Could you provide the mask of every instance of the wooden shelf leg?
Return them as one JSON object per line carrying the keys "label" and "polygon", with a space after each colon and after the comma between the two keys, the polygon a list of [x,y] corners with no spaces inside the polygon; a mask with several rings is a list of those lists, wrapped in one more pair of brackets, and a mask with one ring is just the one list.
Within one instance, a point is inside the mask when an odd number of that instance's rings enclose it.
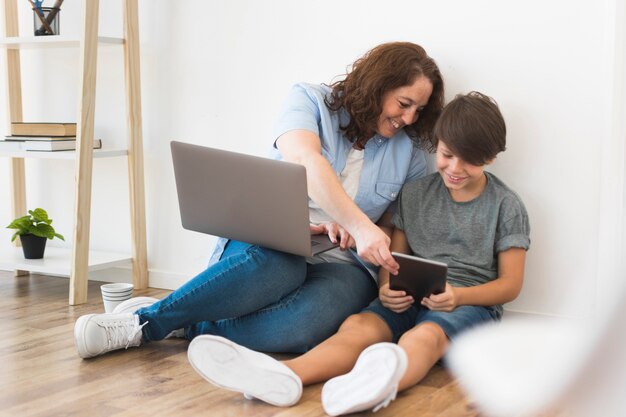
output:
{"label": "wooden shelf leg", "polygon": [[[25,175],[24,158],[10,158],[11,184],[12,206],[12,214],[13,218],[25,215],[27,211],[26,205],[25,182]],[[29,271],[15,270],[13,275],[20,276],[29,275]],[[16,246],[20,246],[21,244],[19,238],[14,241]]]}
{"label": "wooden shelf leg", "polygon": [[128,140],[129,187],[130,199],[132,252],[133,258],[133,283],[136,289],[148,288],[147,250],[146,237],[144,172],[143,155],[142,130],[140,67],[139,39],[138,27],[138,0],[124,0],[124,25],[125,41],[124,45],[125,75],[127,116]]}
{"label": "wooden shelf leg", "polygon": [[81,79],[79,83],[81,90],[79,96],[77,131],[75,211],[74,240],[70,278],[69,303],[73,305],[85,303],[87,298],[88,264],[92,178],[95,100],[96,76],[98,41],[98,20],[99,0],[84,0],[83,25],[81,36],[80,59],[81,70],[79,75]]}
{"label": "wooden shelf leg", "polygon": [[[9,125],[13,122],[21,122],[23,119],[22,111],[21,76],[20,61],[20,50],[6,48],[5,61],[7,71],[6,86],[8,103],[8,119]],[[25,215],[27,210],[26,205],[25,180],[25,166],[23,158],[10,158],[10,165],[12,213],[13,218]],[[5,20],[4,29],[4,37],[10,37],[19,36],[19,31],[17,15],[17,7],[16,0],[5,0],[4,7],[4,16]],[[15,270],[15,276],[28,275],[29,271]],[[20,245],[19,239],[15,240],[16,247]]]}

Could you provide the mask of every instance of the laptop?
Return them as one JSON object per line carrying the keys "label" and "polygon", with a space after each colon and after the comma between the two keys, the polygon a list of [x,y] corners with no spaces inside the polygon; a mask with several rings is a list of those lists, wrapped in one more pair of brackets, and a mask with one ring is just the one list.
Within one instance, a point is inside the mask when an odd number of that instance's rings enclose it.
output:
{"label": "laptop", "polygon": [[301,256],[312,256],[339,246],[330,241],[327,235],[310,235],[306,171],[304,166],[291,163],[180,142],[172,140],[171,149],[182,225],[185,229],[245,242]]}

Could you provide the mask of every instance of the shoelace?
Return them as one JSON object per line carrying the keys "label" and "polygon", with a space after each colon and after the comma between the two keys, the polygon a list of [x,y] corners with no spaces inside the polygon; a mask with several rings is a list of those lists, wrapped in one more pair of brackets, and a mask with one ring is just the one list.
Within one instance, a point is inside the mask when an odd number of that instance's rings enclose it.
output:
{"label": "shoelace", "polygon": [[143,323],[141,326],[136,323],[134,321],[132,324],[112,325],[104,326],[109,344],[108,349],[115,348],[122,345],[127,349],[141,331],[142,329],[148,322]]}
{"label": "shoelace", "polygon": [[376,412],[382,408],[384,408],[388,406],[391,402],[391,401],[395,400],[397,393],[398,387],[397,383],[393,389],[385,399],[375,407],[372,411]]}

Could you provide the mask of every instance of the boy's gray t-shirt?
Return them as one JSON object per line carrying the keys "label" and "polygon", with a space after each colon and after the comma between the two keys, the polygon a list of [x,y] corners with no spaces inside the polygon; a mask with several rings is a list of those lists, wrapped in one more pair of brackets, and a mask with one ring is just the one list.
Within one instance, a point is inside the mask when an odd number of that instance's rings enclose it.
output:
{"label": "boy's gray t-shirt", "polygon": [[409,183],[405,184],[399,197],[398,209],[393,218],[394,225],[404,231],[411,249],[416,256],[447,263],[448,267],[448,281],[451,285],[465,287],[479,285],[495,279],[498,275],[497,253],[514,247],[528,249],[530,244],[529,233],[530,229],[527,212],[519,196],[493,174],[485,172],[488,181],[486,187],[478,197],[468,202],[454,202],[439,173],[435,173]]}

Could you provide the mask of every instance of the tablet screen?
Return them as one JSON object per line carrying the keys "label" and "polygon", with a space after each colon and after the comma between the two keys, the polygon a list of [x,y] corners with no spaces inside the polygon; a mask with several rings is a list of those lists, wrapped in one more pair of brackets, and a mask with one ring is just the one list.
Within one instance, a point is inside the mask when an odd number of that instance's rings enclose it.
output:
{"label": "tablet screen", "polygon": [[390,289],[395,290],[402,290],[413,297],[416,303],[419,303],[424,297],[443,292],[445,288],[447,272],[447,264],[396,252],[392,252],[392,254],[400,266],[398,275],[390,275]]}

